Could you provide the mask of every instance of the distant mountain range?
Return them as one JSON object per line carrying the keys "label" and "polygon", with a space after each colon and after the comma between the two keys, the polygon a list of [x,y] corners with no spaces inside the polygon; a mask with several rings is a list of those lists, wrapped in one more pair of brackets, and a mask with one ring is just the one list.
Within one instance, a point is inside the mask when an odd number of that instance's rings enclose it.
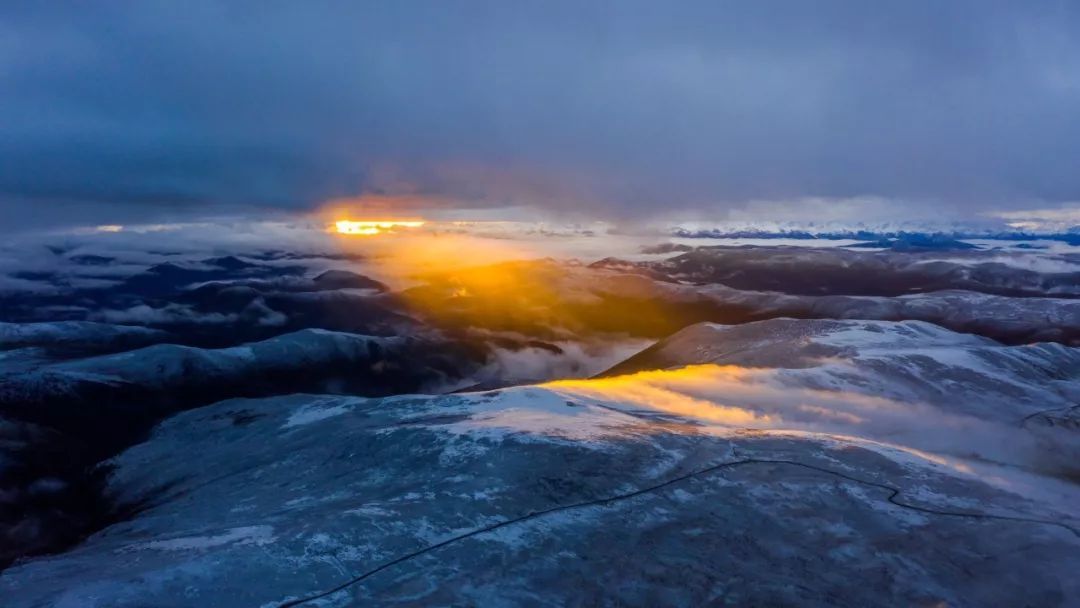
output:
{"label": "distant mountain range", "polygon": [[670,229],[670,234],[675,237],[686,238],[732,238],[822,240],[893,241],[916,241],[920,240],[953,241],[969,239],[1013,241],[1038,240],[1049,240],[1065,242],[1070,245],[1080,246],[1080,225],[1061,232],[1035,232],[993,229],[970,229],[942,230],[936,229],[914,230],[866,229],[857,228],[845,229],[825,228],[818,230],[810,228],[755,228],[751,227],[733,228],[701,228],[678,226]]}

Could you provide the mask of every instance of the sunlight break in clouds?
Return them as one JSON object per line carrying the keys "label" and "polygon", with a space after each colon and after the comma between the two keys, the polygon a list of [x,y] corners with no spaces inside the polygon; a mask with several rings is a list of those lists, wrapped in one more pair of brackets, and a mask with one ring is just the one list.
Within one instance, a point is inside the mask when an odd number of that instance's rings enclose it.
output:
{"label": "sunlight break in clouds", "polygon": [[335,227],[338,233],[345,234],[371,236],[390,232],[400,228],[416,228],[424,225],[425,221],[414,221],[392,220],[370,221],[339,220],[335,222]]}

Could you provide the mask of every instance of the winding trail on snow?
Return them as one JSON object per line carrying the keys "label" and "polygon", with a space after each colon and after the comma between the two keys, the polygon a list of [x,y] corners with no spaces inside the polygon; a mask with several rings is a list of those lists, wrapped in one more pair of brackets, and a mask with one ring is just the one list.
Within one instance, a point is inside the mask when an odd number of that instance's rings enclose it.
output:
{"label": "winding trail on snow", "polygon": [[669,479],[661,483],[636,490],[603,498],[552,507],[482,527],[425,547],[382,564],[332,588],[315,594],[281,603],[276,608],[291,608],[336,594],[385,570],[463,540],[551,514],[576,509],[598,506],[606,506],[658,491],[687,480],[707,475],[722,470],[746,465],[763,464],[792,466],[823,473],[856,483],[888,491],[887,501],[899,507],[932,515],[1015,522],[1054,526],[1068,531],[1080,539],[1080,530],[1064,523],[1042,519],[940,509],[907,503],[900,500],[901,489],[893,486],[863,479],[822,467],[790,460],[749,458],[714,465]]}

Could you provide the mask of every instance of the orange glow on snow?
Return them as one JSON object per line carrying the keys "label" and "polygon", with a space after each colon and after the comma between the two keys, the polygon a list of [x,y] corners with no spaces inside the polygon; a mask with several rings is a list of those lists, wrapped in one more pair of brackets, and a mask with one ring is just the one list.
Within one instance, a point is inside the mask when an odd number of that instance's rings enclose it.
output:
{"label": "orange glow on snow", "polygon": [[780,424],[780,418],[743,404],[733,405],[725,403],[722,394],[737,387],[736,403],[747,393],[755,393],[759,388],[755,383],[757,373],[747,368],[704,364],[675,369],[646,371],[621,376],[587,379],[559,380],[540,385],[561,394],[617,402],[633,409],[644,408],[736,427],[770,428]]}

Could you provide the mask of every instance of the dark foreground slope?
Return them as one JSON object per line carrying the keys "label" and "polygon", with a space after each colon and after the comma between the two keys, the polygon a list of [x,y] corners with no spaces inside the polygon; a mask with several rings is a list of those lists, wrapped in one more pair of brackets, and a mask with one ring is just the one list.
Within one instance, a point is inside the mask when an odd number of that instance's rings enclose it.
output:
{"label": "dark foreground slope", "polygon": [[[110,467],[98,462],[143,439],[153,425],[170,415],[232,397],[273,395],[304,391],[377,396],[434,389],[459,380],[483,364],[484,352],[445,341],[436,344],[421,338],[385,338],[309,329],[239,346],[217,349],[160,344],[118,353],[61,361],[34,358],[23,349],[0,353],[0,399],[0,567],[18,557],[61,549],[112,521],[131,516],[144,501],[111,501],[103,493],[102,482]],[[40,341],[48,333],[31,326]],[[56,340],[67,341],[67,335],[61,332]],[[96,326],[98,334],[111,332]]]}

